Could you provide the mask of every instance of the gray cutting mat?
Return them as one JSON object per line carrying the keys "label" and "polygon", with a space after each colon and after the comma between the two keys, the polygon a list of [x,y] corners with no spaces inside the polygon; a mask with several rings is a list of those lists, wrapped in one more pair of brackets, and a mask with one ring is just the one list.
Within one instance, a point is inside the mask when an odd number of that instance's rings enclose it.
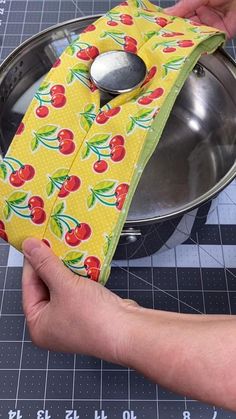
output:
{"label": "gray cutting mat", "polygon": [[[100,360],[77,355],[68,355],[40,350],[31,344],[21,306],[21,290],[22,256],[17,252],[1,241],[0,246],[0,417],[6,419],[24,419],[28,418],[43,419],[66,418],[119,419],[197,419],[236,419],[236,413],[231,413],[178,396],[149,382],[135,372],[109,364]],[[115,262],[108,287],[121,296],[132,298],[147,307],[184,312],[231,313],[236,314],[236,183],[234,182],[220,195],[218,208],[210,214],[205,227],[191,239],[174,249],[139,260]],[[4,59],[16,46],[32,35],[56,23],[81,16],[105,12],[119,2],[112,1],[62,0],[0,0],[0,59]],[[227,47],[230,54],[235,57],[236,42],[230,41]],[[160,6],[168,6],[174,3],[163,1]]]}

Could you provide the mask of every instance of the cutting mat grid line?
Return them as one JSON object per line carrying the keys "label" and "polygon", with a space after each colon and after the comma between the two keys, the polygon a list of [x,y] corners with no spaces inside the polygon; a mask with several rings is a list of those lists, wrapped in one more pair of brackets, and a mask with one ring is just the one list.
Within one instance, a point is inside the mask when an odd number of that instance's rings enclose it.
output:
{"label": "cutting mat grid line", "polygon": [[[55,353],[37,348],[31,342],[22,310],[21,294],[22,255],[0,241],[0,418],[8,419],[11,410],[14,419],[26,418],[47,419],[47,412],[52,419],[65,417],[72,408],[71,419],[76,417],[94,419],[136,419],[198,419],[236,419],[236,413],[227,412],[172,393],[148,381],[134,371],[89,357],[72,354]],[[219,195],[219,204],[216,210],[210,213],[206,224],[195,236],[176,248],[141,259],[116,261],[113,264],[112,274],[107,287],[124,298],[132,298],[145,307],[181,312],[217,313],[236,314],[236,183],[235,181]],[[36,33],[60,22],[78,17],[105,12],[121,2],[109,0],[42,0],[0,0],[0,62],[22,42]],[[227,44],[227,51],[236,59],[236,40],[229,40]],[[163,7],[173,5],[174,1],[163,0],[153,2]]]}

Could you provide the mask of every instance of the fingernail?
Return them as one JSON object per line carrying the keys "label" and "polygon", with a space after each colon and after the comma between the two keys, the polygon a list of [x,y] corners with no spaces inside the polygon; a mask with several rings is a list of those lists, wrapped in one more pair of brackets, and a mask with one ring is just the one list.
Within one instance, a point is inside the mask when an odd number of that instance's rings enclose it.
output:
{"label": "fingernail", "polygon": [[25,255],[32,256],[33,252],[37,249],[41,247],[42,244],[41,241],[38,240],[33,238],[29,238],[24,241],[22,245],[22,249]]}

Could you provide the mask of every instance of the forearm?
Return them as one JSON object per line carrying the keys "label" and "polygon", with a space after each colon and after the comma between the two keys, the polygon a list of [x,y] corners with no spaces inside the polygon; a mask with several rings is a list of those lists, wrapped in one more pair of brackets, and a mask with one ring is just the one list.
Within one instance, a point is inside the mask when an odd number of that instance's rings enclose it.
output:
{"label": "forearm", "polygon": [[138,371],[155,382],[175,392],[209,403],[221,406],[229,409],[236,410],[236,321],[233,317],[222,321],[212,321],[212,316],[202,321],[190,320],[189,316],[144,309],[135,308],[129,316],[130,333],[129,346],[124,357],[126,365]]}

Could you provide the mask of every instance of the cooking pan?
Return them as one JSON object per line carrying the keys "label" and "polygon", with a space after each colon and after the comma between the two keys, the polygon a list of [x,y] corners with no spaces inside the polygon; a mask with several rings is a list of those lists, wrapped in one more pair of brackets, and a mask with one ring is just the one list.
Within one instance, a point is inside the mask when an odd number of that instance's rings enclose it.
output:
{"label": "cooking pan", "polygon": [[[236,64],[224,50],[220,49],[212,55],[202,57],[190,75],[176,101],[158,147],[146,167],[137,189],[116,251],[115,258],[133,258],[142,257],[177,245],[183,242],[204,224],[210,212],[216,208],[218,193],[233,180],[236,174]],[[90,16],[67,21],[47,29],[27,40],[11,53],[0,66],[0,153],[4,156],[20,122],[38,86],[57,58],[68,44],[72,42],[81,31],[100,16]]]}

